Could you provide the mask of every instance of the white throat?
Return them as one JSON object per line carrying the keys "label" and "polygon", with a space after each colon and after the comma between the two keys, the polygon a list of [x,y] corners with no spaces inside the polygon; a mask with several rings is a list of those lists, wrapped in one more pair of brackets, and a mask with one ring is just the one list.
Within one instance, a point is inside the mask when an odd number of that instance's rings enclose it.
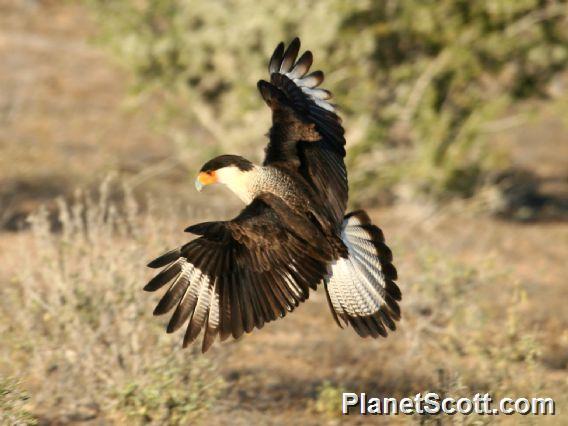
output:
{"label": "white throat", "polygon": [[254,166],[250,171],[243,171],[235,166],[229,166],[217,170],[216,173],[218,178],[218,182],[224,184],[242,200],[245,204],[249,204],[253,198],[253,181],[257,174],[257,166]]}

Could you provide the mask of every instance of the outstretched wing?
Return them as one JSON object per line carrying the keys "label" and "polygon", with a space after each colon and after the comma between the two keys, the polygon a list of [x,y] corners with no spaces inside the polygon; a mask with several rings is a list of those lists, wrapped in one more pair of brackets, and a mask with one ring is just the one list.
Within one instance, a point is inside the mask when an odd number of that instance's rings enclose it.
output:
{"label": "outstretched wing", "polygon": [[346,208],[348,193],[347,174],[344,162],[345,152],[344,130],[334,105],[328,102],[331,92],[317,87],[324,81],[323,71],[317,71],[307,74],[312,64],[313,59],[311,51],[304,52],[297,61],[300,45],[299,39],[295,38],[285,51],[283,42],[279,44],[273,54],[269,64],[270,82],[262,80],[258,82],[259,91],[272,110],[273,124],[269,134],[270,140],[266,150],[265,165],[276,163],[289,163],[300,171],[316,192],[323,197],[324,208],[328,208],[335,219],[337,227],[341,225]]}
{"label": "outstretched wing", "polygon": [[315,289],[326,273],[327,265],[331,259],[331,249],[318,230],[305,218],[296,214],[280,199],[270,194],[261,194],[234,219],[226,222],[206,222],[189,227],[185,230],[200,237],[155,259],[147,265],[154,268],[167,266],[144,287],[148,291],[156,291],[171,282],[170,286],[154,310],[155,315],[163,314],[175,309],[167,327],[169,334],[188,322],[187,330],[183,342],[184,347],[195,340],[205,327],[202,348],[203,353],[211,346],[218,334],[221,341],[231,335],[236,338],[278,318],[282,317],[308,298],[310,288]]}

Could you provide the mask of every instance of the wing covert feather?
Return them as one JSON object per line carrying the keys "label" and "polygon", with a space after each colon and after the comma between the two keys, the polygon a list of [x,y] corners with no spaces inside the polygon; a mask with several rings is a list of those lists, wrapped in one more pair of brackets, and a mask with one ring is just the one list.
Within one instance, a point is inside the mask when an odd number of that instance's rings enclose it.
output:
{"label": "wing covert feather", "polygon": [[155,311],[157,315],[169,312],[176,307],[167,327],[169,334],[187,323],[183,345],[188,346],[205,329],[201,351],[208,351],[218,335],[222,341],[230,336],[237,338],[294,310],[298,305],[309,297],[309,288],[315,288],[327,272],[327,265],[331,259],[331,248],[327,244],[325,238],[309,220],[297,214],[278,198],[270,194],[261,194],[233,220],[224,222],[209,222],[190,226],[187,231],[198,234],[197,238],[178,249],[168,252],[149,264],[155,267],[163,266],[164,259],[171,261],[144,289],[148,291],[154,291],[170,283]]}
{"label": "wing covert feather", "polygon": [[333,95],[328,90],[317,88],[324,80],[324,72],[318,71],[307,74],[314,58],[308,50],[296,61],[300,47],[300,41],[296,37],[285,51],[284,43],[280,43],[271,58],[269,67],[270,81],[259,80],[258,87],[261,95],[272,111],[272,126],[270,130],[264,165],[286,162],[294,166],[321,197],[322,208],[327,208],[333,215],[336,225],[340,226],[346,209],[348,194],[347,173],[344,161],[345,153],[345,139],[340,117],[336,114],[336,107],[327,100]]}

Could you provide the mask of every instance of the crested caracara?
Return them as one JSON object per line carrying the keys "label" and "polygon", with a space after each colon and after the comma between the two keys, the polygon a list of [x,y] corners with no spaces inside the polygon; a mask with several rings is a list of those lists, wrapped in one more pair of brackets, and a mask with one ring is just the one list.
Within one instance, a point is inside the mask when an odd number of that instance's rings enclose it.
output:
{"label": "crested caracara", "polygon": [[208,350],[218,335],[221,342],[230,336],[237,338],[287,314],[308,298],[311,291],[323,284],[333,317],[339,326],[351,325],[361,337],[387,336],[387,329],[395,330],[395,323],[400,317],[401,293],[396,283],[397,273],[392,263],[392,254],[380,229],[374,225],[363,210],[345,214],[348,196],[344,130],[334,105],[328,101],[332,93],[319,87],[325,76],[320,70],[308,74],[313,58],[308,50],[299,57],[300,41],[296,37],[286,49],[281,42],[268,63],[270,81],[259,80],[257,88],[272,112],[272,124],[262,166],[235,155],[222,155],[204,163],[195,182],[197,189],[216,183],[224,184],[247,205],[233,220],[199,223],[185,229],[198,237],[183,246],[173,249],[149,263],[149,268],[165,268],[144,287],[149,292],[170,285],[154,310],[155,316],[174,310],[166,330],[172,333],[187,323],[183,346],[192,343],[204,329],[202,352]]}

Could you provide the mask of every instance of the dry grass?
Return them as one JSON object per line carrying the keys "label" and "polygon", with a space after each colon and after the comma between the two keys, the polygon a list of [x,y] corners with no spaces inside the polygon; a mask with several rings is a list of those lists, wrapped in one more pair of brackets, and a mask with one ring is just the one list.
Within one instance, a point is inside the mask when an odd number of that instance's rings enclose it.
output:
{"label": "dry grass", "polygon": [[113,421],[128,420],[176,423],[185,423],[212,404],[223,387],[223,380],[214,372],[215,358],[195,357],[196,352],[180,350],[174,341],[166,337],[160,324],[150,319],[152,301],[141,292],[141,286],[146,278],[144,264],[150,251],[157,253],[166,245],[163,236],[171,234],[167,221],[155,221],[151,212],[141,217],[131,196],[126,193],[121,214],[109,200],[109,185],[107,181],[95,198],[78,196],[78,201],[70,205],[59,200],[58,232],[54,234],[46,211],[42,209],[31,217],[31,238],[15,249],[19,266],[1,292],[0,314],[2,318],[1,361],[2,371],[19,371],[29,387],[34,388],[34,405],[39,416],[47,419],[86,420],[100,416]]}
{"label": "dry grass", "polygon": [[[464,257],[465,249],[451,254],[432,238],[442,226],[434,224],[434,233],[424,226],[410,232],[397,224],[397,211],[386,215],[387,230],[401,271],[404,317],[399,330],[386,340],[361,340],[350,330],[339,331],[333,324],[322,294],[317,293],[297,312],[237,342],[216,346],[206,358],[194,350],[180,350],[180,336],[165,335],[162,322],[150,316],[156,299],[140,290],[148,276],[143,265],[149,257],[176,243],[170,237],[180,236],[180,219],[162,214],[150,202],[148,211],[141,213],[127,190],[120,204],[109,202],[110,186],[106,182],[95,197],[79,195],[71,206],[59,201],[58,231],[53,233],[45,210],[31,216],[32,230],[4,258],[9,284],[0,286],[0,313],[2,328],[0,342],[0,372],[5,375],[17,371],[21,386],[31,393],[31,400],[16,406],[14,413],[31,413],[44,422],[102,421],[106,423],[179,424],[211,419],[220,424],[280,424],[291,414],[308,425],[335,421],[339,413],[341,390],[400,397],[431,390],[458,397],[488,392],[495,398],[506,396],[550,396],[556,398],[559,412],[565,406],[568,389],[562,355],[568,346],[568,315],[548,299],[562,297],[563,287],[550,295],[515,270],[514,263],[505,265],[500,253],[489,253],[483,260]],[[458,421],[473,424],[497,419],[463,418]],[[550,310],[543,318],[537,306],[546,304]],[[391,420],[403,422],[420,420],[406,417]],[[535,292],[546,295],[535,299]]]}
{"label": "dry grass", "polygon": [[17,379],[9,378],[0,378],[0,424],[37,424],[37,421],[31,413],[25,407],[26,401],[29,400],[29,395],[20,389]]}

